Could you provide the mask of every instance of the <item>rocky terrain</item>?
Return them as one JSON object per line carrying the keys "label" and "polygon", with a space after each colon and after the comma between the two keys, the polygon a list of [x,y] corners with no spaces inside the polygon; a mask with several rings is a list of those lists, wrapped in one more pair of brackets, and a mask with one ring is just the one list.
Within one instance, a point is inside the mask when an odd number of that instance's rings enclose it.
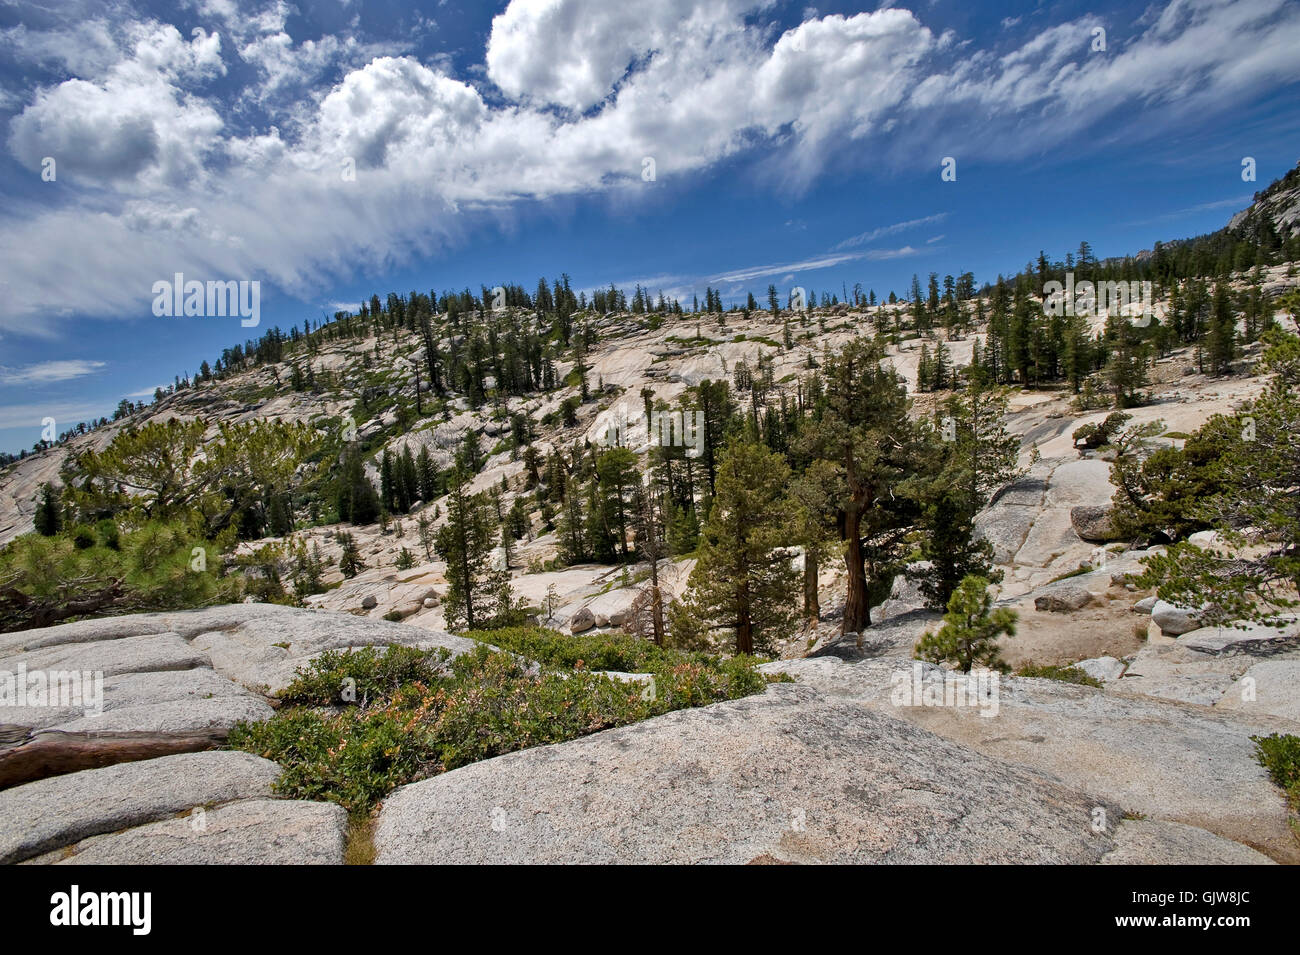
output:
{"label": "rocky terrain", "polygon": [[[821,625],[788,635],[764,671],[793,678],[751,696],[490,759],[402,787],[383,801],[372,830],[358,835],[334,803],[279,798],[272,788],[282,768],[269,760],[222,748],[236,722],[269,718],[298,668],[327,650],[394,645],[466,652],[475,642],[445,632],[446,566],[425,549],[414,530],[421,516],[444,520],[445,500],[429,502],[388,525],[348,526],[368,567],[349,579],[338,569],[340,524],[308,527],[294,534],[325,557],[324,590],[299,608],[257,603],[94,619],[0,635],[0,672],[49,670],[102,673],[102,698],[93,714],[84,705],[5,707],[0,713],[0,863],[342,863],[353,840],[371,840],[376,863],[493,862],[1270,864],[1300,862],[1297,819],[1254,756],[1253,735],[1300,734],[1300,620],[1289,616],[1275,626],[1211,627],[1129,581],[1151,553],[1109,541],[1110,460],[1075,448],[1072,433],[1110,411],[1077,411],[1066,393],[1042,389],[1013,393],[1006,427],[1019,437],[1024,474],[998,491],[976,522],[1004,575],[997,604],[1019,612],[1018,631],[1001,646],[1011,665],[1076,666],[1101,686],[1025,677],[1002,678],[995,707],[926,704],[924,692],[976,692],[968,677],[911,659],[916,640],[940,621],[904,574],[862,633],[841,633],[845,580],[833,561],[821,569]],[[671,404],[692,384],[730,377],[738,363],[771,359],[774,381],[789,384],[824,347],[840,345],[899,304],[868,309],[828,308],[796,322],[793,348],[774,347],[785,329],[765,311],[677,321],[655,329],[626,315],[606,318],[587,360],[599,399],[578,408],[579,424],[565,428],[552,415],[574,387],[472,411],[458,398],[443,413],[404,427],[388,413],[354,423],[390,451],[426,448],[441,468],[472,429],[488,456],[471,489],[501,489],[505,506],[524,490],[524,465],[502,440],[516,411],[541,424],[534,445],[541,453],[601,439],[615,420],[640,414],[644,390]],[[339,376],[336,389],[286,395],[287,366],[263,367],[168,397],[136,418],[199,417],[209,425],[273,417],[328,428],[361,411],[356,396],[376,343],[372,338],[327,342],[310,358],[314,372]],[[538,622],[574,634],[626,627],[650,567],[581,565],[553,569],[558,544],[534,513],[509,569],[512,587]],[[1133,424],[1164,423],[1154,441],[1176,445],[1213,415],[1235,411],[1265,387],[1262,375],[1209,378],[1186,347],[1155,363],[1147,403],[1132,410]],[[31,529],[37,492],[79,448],[105,446],[127,423],[118,421],[0,471],[0,545]],[[412,394],[419,343],[411,337],[383,373],[390,393]],[[890,345],[888,359],[915,386],[921,338]],[[665,559],[657,569],[668,598],[681,592],[694,562]],[[1270,214],[1294,222],[1294,186],[1269,193]],[[1298,283],[1285,266],[1265,270],[1264,290],[1272,297]],[[945,343],[957,365],[968,363],[980,332]],[[915,687],[923,697],[899,703],[899,686]],[[917,414],[932,410],[933,396],[917,395]]]}
{"label": "rocky terrain", "polygon": [[[982,717],[980,707],[896,705],[898,674],[931,686],[954,674],[910,659],[912,633],[934,617],[911,611],[854,638],[831,639],[812,656],[765,665],[798,681],[746,699],[678,712],[562,744],[501,756],[399,789],[384,802],[373,837],[377,862],[885,862],[1256,863],[1300,861],[1284,800],[1252,756],[1251,734],[1300,731],[1295,711],[1300,655],[1297,627],[1221,635],[1203,628],[1152,642],[1101,689],[1022,677],[1002,680],[996,716]],[[234,721],[269,714],[275,693],[299,663],[326,649],[392,644],[465,650],[471,641],[410,626],[321,611],[241,605],[204,611],[124,617],[5,635],[0,670],[30,665],[105,669],[103,716],[40,706],[7,713],[0,762],[0,861],[33,863],[100,862],[341,863],[348,831],[346,814],[333,804],[273,798],[277,764],[246,754],[215,750]],[[1258,675],[1254,704],[1240,703],[1233,686],[1246,672]]]}

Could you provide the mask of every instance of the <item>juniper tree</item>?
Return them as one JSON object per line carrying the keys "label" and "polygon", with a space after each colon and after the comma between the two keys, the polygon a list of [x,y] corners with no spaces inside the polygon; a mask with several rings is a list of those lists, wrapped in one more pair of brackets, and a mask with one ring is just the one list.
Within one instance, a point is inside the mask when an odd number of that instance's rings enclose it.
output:
{"label": "juniper tree", "polygon": [[857,339],[824,360],[824,392],[796,444],[805,460],[826,462],[826,481],[834,500],[843,539],[848,585],[842,625],[843,632],[860,632],[869,625],[869,609],[874,599],[883,598],[906,553],[906,538],[922,514],[920,473],[930,438],[909,417],[906,387],[892,366],[885,362],[884,346],[877,340]]}

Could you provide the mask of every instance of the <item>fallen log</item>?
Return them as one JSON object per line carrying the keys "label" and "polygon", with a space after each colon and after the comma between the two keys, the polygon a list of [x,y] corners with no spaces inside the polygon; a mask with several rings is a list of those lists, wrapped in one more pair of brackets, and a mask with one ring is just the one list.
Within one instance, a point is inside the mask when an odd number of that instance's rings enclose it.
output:
{"label": "fallen log", "polygon": [[227,730],[219,729],[174,733],[138,732],[68,732],[53,730],[35,730],[7,723],[0,726],[0,789],[48,777],[126,762],[214,748],[225,741]]}

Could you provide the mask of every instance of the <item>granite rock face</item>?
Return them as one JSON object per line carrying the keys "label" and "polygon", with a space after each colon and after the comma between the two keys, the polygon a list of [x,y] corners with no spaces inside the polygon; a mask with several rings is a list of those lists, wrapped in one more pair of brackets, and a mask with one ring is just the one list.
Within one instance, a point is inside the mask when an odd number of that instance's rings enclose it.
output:
{"label": "granite rock face", "polygon": [[1119,809],[1023,768],[984,758],[902,721],[802,687],[777,684],[759,696],[674,713],[566,743],[509,754],[404,787],[385,800],[375,838],[379,863],[747,863],[768,861],[846,863],[1095,863],[1115,847],[1111,835],[1091,828],[1094,808],[1107,805],[1117,825]]}
{"label": "granite rock face", "polygon": [[[1035,770],[1154,820],[1184,823],[1249,846],[1280,862],[1300,863],[1300,852],[1290,828],[1285,798],[1254,758],[1253,734],[1300,733],[1297,723],[1261,713],[1247,713],[1041,679],[1003,678],[998,687],[996,715],[982,716],[977,706],[894,705],[897,676],[919,666],[925,680],[942,681],[949,670],[905,660],[869,659],[854,664],[824,657],[764,664],[766,673],[784,672],[821,691],[900,717],[980,753]],[[1114,687],[1131,682],[1127,673]]]}
{"label": "granite rock face", "polygon": [[147,824],[201,806],[269,796],[281,769],[276,763],[243,752],[204,752],[156,758],[57,776],[0,791],[0,863],[13,863],[62,848],[90,837]]}
{"label": "granite rock face", "polygon": [[268,799],[250,799],[153,823],[121,832],[90,837],[63,851],[32,861],[66,865],[251,865],[339,865],[343,863],[348,819],[343,807],[331,803]]}

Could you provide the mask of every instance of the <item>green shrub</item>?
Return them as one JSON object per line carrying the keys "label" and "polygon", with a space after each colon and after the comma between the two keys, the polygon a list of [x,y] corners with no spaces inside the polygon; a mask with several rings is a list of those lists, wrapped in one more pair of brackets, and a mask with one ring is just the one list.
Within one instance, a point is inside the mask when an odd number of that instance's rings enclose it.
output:
{"label": "green shrub", "polygon": [[1251,736],[1252,741],[1256,744],[1256,759],[1268,772],[1273,782],[1285,791],[1293,807],[1300,809],[1300,738],[1294,735],[1273,733],[1268,736]]}
{"label": "green shrub", "polygon": [[[28,533],[0,549],[0,579],[27,598],[20,601],[0,601],[0,632],[73,619],[68,606],[77,603],[80,617],[98,614],[193,608],[238,600],[242,596],[241,577],[217,577],[219,547],[195,536],[181,523],[152,522],[119,537],[117,550],[100,543],[90,528],[77,528],[72,532],[51,537]],[[213,566],[202,568],[195,565],[196,547]],[[90,536],[89,541],[77,532],[84,529]]]}
{"label": "green shrub", "polygon": [[110,518],[103,518],[96,526],[100,542],[106,548],[116,551],[121,549],[121,532],[116,522]]}
{"label": "green shrub", "polygon": [[[230,733],[230,745],[280,762],[284,769],[275,791],[294,797],[335,801],[359,817],[394,787],[501,754],[533,746],[561,742],[671,711],[745,696],[760,691],[767,682],[751,658],[722,659],[667,650],[628,637],[566,637],[555,632],[520,627],[480,634],[515,651],[508,653],[483,645],[452,660],[447,650],[424,651],[403,647],[327,652],[316,659],[280,694],[284,707],[266,722],[239,725]],[[646,683],[615,680],[592,669],[650,672],[654,678],[653,691]]]}
{"label": "green shrub", "polygon": [[95,546],[97,542],[96,536],[93,530],[89,527],[85,525],[78,525],[72,529],[69,535],[74,546],[79,550],[85,550]]}
{"label": "green shrub", "polygon": [[1015,676],[1050,679],[1068,683],[1090,686],[1100,688],[1102,683],[1079,668],[1074,666],[1035,665],[1031,662],[1020,667],[1016,672]]}

